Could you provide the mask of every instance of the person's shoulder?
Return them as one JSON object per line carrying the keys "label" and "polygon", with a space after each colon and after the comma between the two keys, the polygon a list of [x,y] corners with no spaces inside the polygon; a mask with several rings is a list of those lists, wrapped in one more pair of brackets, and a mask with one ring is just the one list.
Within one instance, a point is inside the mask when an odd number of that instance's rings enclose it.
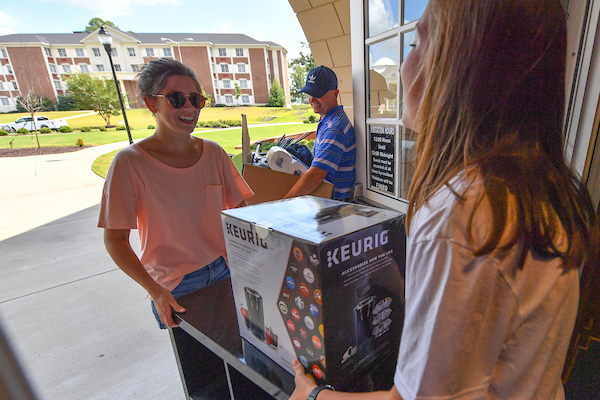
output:
{"label": "person's shoulder", "polygon": [[220,144],[219,144],[215,141],[208,139],[202,139],[203,141],[203,148],[208,151],[218,153],[225,152],[225,151]]}
{"label": "person's shoulder", "polygon": [[479,175],[471,176],[462,172],[449,180],[446,184],[436,191],[415,214],[410,231],[423,240],[433,240],[443,238],[464,242],[463,233],[474,210],[481,203],[482,189],[482,183]]}
{"label": "person's shoulder", "polygon": [[140,147],[136,144],[132,144],[123,148],[117,152],[113,159],[113,163],[120,163],[135,160],[143,157],[142,151]]}
{"label": "person's shoulder", "polygon": [[203,141],[203,153],[209,156],[209,157],[222,158],[227,155],[225,151],[222,147],[221,145],[214,141],[209,139],[202,139]]}

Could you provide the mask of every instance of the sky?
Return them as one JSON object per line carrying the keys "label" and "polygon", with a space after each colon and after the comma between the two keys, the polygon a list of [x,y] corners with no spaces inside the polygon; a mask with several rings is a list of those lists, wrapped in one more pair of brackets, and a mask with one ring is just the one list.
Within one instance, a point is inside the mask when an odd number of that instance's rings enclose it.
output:
{"label": "sky", "polygon": [[298,57],[299,52],[308,53],[309,49],[301,47],[301,42],[308,42],[292,8],[287,0],[229,0],[225,1],[211,0],[23,0],[11,1],[5,0],[0,6],[0,35],[19,33],[67,33],[84,30],[90,20],[96,17],[113,22],[121,30],[142,33],[242,33],[260,41],[271,41],[281,45],[288,51],[287,60]]}

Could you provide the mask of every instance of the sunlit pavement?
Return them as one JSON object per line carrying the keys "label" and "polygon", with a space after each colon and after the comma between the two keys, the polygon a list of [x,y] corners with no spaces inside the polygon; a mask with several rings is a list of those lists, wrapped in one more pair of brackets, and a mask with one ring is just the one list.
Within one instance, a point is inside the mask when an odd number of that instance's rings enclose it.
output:
{"label": "sunlit pavement", "polygon": [[[122,142],[61,154],[25,157],[0,157],[1,186],[0,191],[0,324],[30,383],[40,399],[56,400],[105,399],[184,399],[184,394],[167,332],[157,328],[144,290],[117,268],[104,249],[101,229],[97,227],[98,205],[104,180],[91,170],[91,163],[99,156],[129,144]],[[136,249],[140,240],[132,234],[132,243]]]}

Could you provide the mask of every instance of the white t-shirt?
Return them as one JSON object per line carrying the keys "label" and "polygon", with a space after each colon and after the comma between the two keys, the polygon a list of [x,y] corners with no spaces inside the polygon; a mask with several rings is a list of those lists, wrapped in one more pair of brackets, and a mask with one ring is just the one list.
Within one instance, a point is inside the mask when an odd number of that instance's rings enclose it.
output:
{"label": "white t-shirt", "polygon": [[[515,266],[519,254],[517,246],[505,252],[496,251],[485,256],[475,257],[469,239],[469,221],[482,186],[474,182],[469,188],[464,201],[458,201],[458,197],[447,187],[442,188],[414,215],[408,240],[406,282],[406,313],[394,383],[403,399],[564,399],[564,392],[560,378],[576,316],[579,296],[578,269],[563,270],[559,259],[546,260],[529,253],[522,269]],[[486,237],[490,224],[489,202],[484,201],[475,213],[471,233],[478,244]],[[457,193],[464,193],[467,184],[458,176],[449,183]]]}

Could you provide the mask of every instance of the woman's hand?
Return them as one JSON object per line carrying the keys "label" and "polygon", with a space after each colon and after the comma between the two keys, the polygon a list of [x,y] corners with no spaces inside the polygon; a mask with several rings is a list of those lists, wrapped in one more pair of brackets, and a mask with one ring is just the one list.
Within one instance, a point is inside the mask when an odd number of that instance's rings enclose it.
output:
{"label": "woman's hand", "polygon": [[304,368],[297,359],[293,363],[295,374],[295,383],[296,387],[289,400],[305,400],[313,389],[317,386],[313,380],[305,374]]}
{"label": "woman's hand", "polygon": [[156,292],[150,294],[154,303],[154,305],[161,320],[164,324],[171,328],[174,328],[178,326],[174,321],[172,315],[172,311],[174,310],[177,312],[182,313],[186,311],[185,308],[178,304],[170,291],[166,289],[159,286]]}

